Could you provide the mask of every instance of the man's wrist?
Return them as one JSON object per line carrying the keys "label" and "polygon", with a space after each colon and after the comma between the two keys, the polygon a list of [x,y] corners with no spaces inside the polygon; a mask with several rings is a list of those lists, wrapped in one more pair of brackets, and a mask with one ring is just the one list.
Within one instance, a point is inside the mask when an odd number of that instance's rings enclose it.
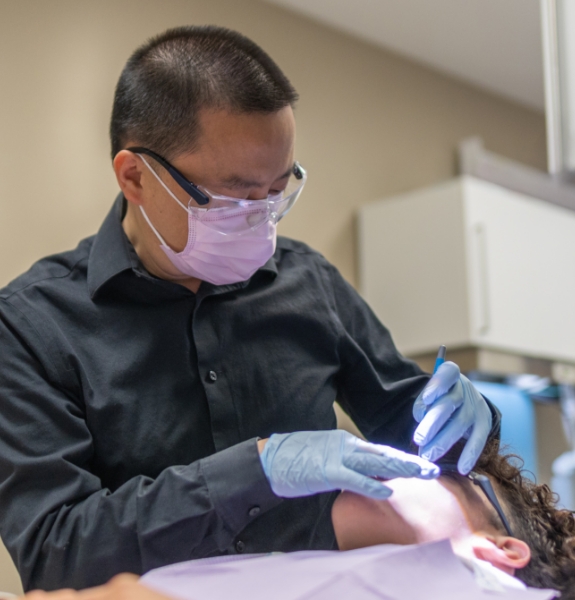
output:
{"label": "man's wrist", "polygon": [[260,439],[257,441],[257,445],[260,456],[261,455],[266,444],[269,438],[265,438],[267,439]]}

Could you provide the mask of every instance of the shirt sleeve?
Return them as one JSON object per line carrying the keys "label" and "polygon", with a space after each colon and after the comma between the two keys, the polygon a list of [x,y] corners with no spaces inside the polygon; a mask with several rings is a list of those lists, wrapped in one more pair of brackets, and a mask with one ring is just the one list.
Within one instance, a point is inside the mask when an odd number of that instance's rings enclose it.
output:
{"label": "shirt sleeve", "polygon": [[[353,420],[368,440],[389,445],[407,451],[416,449],[411,439],[417,425],[412,413],[413,403],[431,376],[422,371],[416,363],[402,356],[395,347],[390,333],[351,285],[347,283],[334,267],[325,263],[331,282],[340,341],[339,346],[341,368],[338,378],[338,402],[342,408]],[[499,438],[500,412],[487,400],[493,417],[492,436]]]}
{"label": "shirt sleeve", "polygon": [[38,337],[32,324],[14,308],[2,302],[0,317],[0,403],[0,533],[22,577],[24,589],[82,588],[102,583],[118,572],[127,571],[139,574],[163,565],[224,552],[238,533],[257,516],[282,502],[272,492],[261,465],[255,438],[190,464],[167,468],[154,479],[143,476],[134,477],[115,490],[105,489],[89,467],[94,457],[92,437],[86,421],[82,402],[63,385],[43,340]]}

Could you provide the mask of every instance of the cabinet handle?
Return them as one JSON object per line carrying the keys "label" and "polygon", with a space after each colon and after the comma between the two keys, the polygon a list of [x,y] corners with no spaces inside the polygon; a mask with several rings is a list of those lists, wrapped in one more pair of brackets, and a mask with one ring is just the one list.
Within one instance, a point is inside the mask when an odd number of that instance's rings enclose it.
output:
{"label": "cabinet handle", "polygon": [[487,244],[486,231],[484,223],[479,223],[474,226],[474,236],[476,241],[477,261],[477,270],[479,314],[478,332],[483,335],[489,331],[490,325],[490,307],[489,300],[488,277]]}

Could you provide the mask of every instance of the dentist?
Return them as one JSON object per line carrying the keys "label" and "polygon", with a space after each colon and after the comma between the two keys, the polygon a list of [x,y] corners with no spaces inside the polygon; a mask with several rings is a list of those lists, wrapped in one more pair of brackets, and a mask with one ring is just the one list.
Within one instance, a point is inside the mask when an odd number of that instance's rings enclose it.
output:
{"label": "dentist", "polygon": [[[335,542],[329,514],[336,490],[345,489],[382,499],[391,493],[381,478],[438,476],[432,463],[462,437],[466,440],[458,468],[469,472],[490,435],[497,435],[498,416],[451,362],[443,365],[432,379],[398,353],[388,332],[354,290],[324,258],[304,244],[277,236],[277,223],[293,209],[308,178],[295,153],[294,89],[280,69],[258,46],[238,33],[215,27],[183,27],[165,32],[136,50],[122,72],[115,95],[110,128],[114,169],[121,192],[97,234],[80,242],[76,249],[43,259],[0,292],[0,512],[0,532],[27,589],[79,588],[101,584],[120,571],[139,573],[170,563],[221,554],[333,548]],[[359,426],[369,443],[337,430],[333,404],[336,399]],[[413,439],[422,448],[422,458],[406,453]],[[316,216],[318,230],[330,213]]]}

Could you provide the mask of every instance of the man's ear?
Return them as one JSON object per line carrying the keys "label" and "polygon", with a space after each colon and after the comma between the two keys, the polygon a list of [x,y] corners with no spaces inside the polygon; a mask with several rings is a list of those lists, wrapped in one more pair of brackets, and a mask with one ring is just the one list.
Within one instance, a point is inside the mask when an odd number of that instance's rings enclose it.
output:
{"label": "man's ear", "polygon": [[529,563],[531,556],[530,547],[524,542],[516,538],[507,536],[486,536],[473,542],[473,552],[477,558],[489,562],[494,566],[507,573],[513,575],[517,569],[521,569]]}
{"label": "man's ear", "polygon": [[142,175],[141,167],[141,163],[135,154],[127,150],[122,150],[114,157],[113,166],[118,183],[126,199],[133,204],[140,205],[143,203],[141,179]]}

